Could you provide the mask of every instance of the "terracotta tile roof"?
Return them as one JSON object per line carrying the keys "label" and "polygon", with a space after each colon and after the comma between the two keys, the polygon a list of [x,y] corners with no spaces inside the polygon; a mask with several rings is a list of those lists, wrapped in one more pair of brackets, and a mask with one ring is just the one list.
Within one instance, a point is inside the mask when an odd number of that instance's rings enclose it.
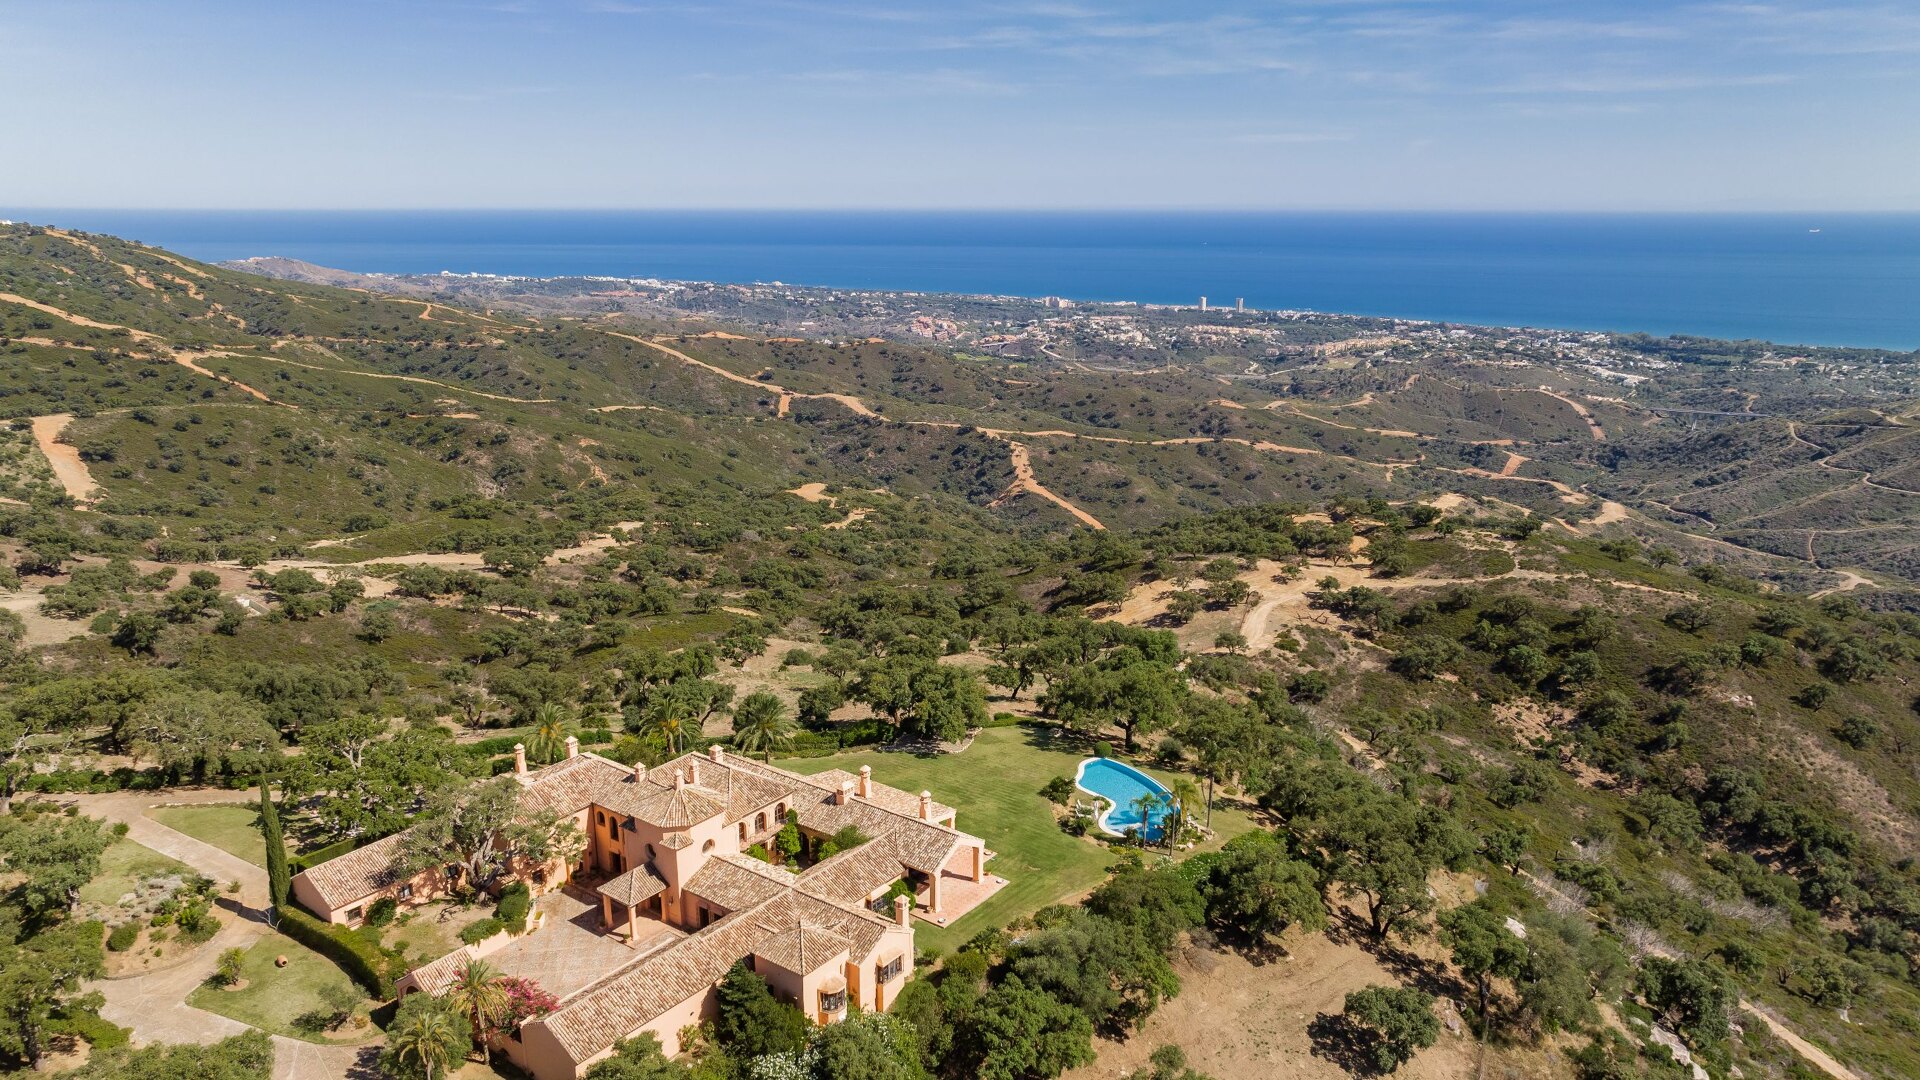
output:
{"label": "terracotta tile roof", "polygon": [[407,831],[402,831],[309,868],[300,875],[315,887],[327,907],[333,910],[399,883],[395,863],[401,851]]}
{"label": "terracotta tile roof", "polygon": [[850,939],[825,928],[796,921],[794,925],[763,940],[754,947],[753,954],[761,960],[797,974],[806,974],[850,952],[852,943]]}
{"label": "terracotta tile roof", "polygon": [[601,885],[597,892],[629,907],[633,907],[666,890],[667,884],[648,864],[642,864]]}
{"label": "terracotta tile roof", "polygon": [[533,771],[521,799],[522,806],[564,814],[572,814],[599,800],[597,796],[610,786],[631,782],[631,769],[590,753],[584,753]]}
{"label": "terracotta tile roof", "polygon": [[739,764],[750,760],[736,755],[724,754],[718,761],[705,754],[685,754],[649,771],[649,780],[670,788],[675,773],[691,769],[694,779],[689,781],[688,787],[710,795],[725,805],[728,822],[735,821],[790,797],[799,785],[796,777],[781,770],[766,768],[741,768]]}
{"label": "terracotta tile roof", "polygon": [[413,969],[408,976],[420,990],[432,995],[439,995],[450,986],[473,952],[471,946],[465,944],[434,961]]}
{"label": "terracotta tile roof", "polygon": [[574,1062],[585,1061],[644,1024],[706,988],[716,985],[737,961],[752,952],[753,945],[769,931],[754,921],[757,911],[731,913],[695,935],[681,939],[660,952],[621,969],[576,992],[546,1017],[529,1023],[545,1025]]}
{"label": "terracotta tile roof", "polygon": [[831,939],[842,941],[852,956],[865,959],[892,924],[870,913],[845,909],[789,889],[755,907],[731,913],[699,932],[617,971],[567,997],[553,1014],[529,1024],[545,1024],[574,1062],[586,1060],[674,1006],[718,983],[735,963],[749,954],[758,954],[762,944],[802,924],[818,935],[822,948]]}
{"label": "terracotta tile roof", "polygon": [[671,832],[663,835],[660,841],[660,845],[671,850],[679,850],[691,845],[694,841],[686,832]]}
{"label": "terracotta tile roof", "polygon": [[718,856],[707,860],[685,883],[685,890],[732,911],[748,908],[794,887],[796,876],[747,856]]}
{"label": "terracotta tile roof", "polygon": [[817,863],[801,875],[798,888],[810,895],[839,905],[863,905],[875,892],[903,877],[903,863],[886,847],[870,842]]}

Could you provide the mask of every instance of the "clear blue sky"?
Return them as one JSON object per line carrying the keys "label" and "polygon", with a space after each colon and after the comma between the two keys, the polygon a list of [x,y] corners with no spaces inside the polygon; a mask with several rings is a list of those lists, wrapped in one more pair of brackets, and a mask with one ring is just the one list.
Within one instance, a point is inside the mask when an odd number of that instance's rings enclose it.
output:
{"label": "clear blue sky", "polygon": [[0,100],[7,103],[0,206],[242,208],[557,207],[1047,207],[1630,209],[1920,209],[1920,3],[1772,2],[1198,2],[826,0],[425,0],[217,3],[0,0]]}

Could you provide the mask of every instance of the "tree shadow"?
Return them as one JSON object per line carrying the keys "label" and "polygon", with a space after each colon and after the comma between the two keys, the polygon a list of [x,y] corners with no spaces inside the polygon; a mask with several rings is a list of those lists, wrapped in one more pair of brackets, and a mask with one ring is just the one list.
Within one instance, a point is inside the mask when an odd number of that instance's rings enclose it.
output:
{"label": "tree shadow", "polygon": [[345,1073],[345,1080],[383,1080],[388,1074],[380,1068],[379,1061],[381,1049],[380,1044],[372,1044],[360,1048],[354,1060]]}
{"label": "tree shadow", "polygon": [[1311,1055],[1328,1061],[1352,1075],[1362,1077],[1383,1076],[1372,1055],[1373,1036],[1343,1014],[1319,1013],[1307,1027]]}
{"label": "tree shadow", "polygon": [[1452,975],[1442,962],[1421,956],[1399,945],[1390,937],[1385,940],[1376,938],[1366,920],[1355,912],[1336,908],[1325,933],[1330,943],[1354,945],[1368,952],[1398,981],[1434,996],[1459,999],[1471,990]]}
{"label": "tree shadow", "polygon": [[245,905],[235,895],[224,895],[213,898],[213,907],[231,913],[244,920],[263,923],[267,923],[267,914],[265,908],[256,908]]}

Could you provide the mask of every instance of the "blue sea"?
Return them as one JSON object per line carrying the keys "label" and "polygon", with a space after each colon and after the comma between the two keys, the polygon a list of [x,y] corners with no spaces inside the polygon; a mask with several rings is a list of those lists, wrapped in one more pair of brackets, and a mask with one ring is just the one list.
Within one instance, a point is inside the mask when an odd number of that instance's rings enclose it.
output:
{"label": "blue sea", "polygon": [[734,282],[776,281],[832,287],[1193,304],[1204,294],[1214,305],[1313,310],[1482,324],[1695,335],[1792,343],[1920,349],[1920,214],[1676,214],[845,212],[488,211],[484,212],[172,212],[0,209],[0,215],[126,236],[211,261],[273,254],[359,272],[478,272],[534,276],[598,275]]}

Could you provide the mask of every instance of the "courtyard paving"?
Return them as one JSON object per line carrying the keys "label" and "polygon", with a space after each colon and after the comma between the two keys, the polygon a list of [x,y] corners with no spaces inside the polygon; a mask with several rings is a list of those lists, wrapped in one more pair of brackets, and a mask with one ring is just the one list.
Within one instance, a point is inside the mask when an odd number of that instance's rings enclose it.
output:
{"label": "courtyard paving", "polygon": [[656,919],[640,918],[636,923],[636,945],[630,948],[620,938],[602,932],[599,905],[564,888],[541,896],[536,906],[545,916],[544,926],[489,955],[486,960],[503,974],[531,979],[552,994],[562,998],[622,966],[667,945],[684,935]]}

